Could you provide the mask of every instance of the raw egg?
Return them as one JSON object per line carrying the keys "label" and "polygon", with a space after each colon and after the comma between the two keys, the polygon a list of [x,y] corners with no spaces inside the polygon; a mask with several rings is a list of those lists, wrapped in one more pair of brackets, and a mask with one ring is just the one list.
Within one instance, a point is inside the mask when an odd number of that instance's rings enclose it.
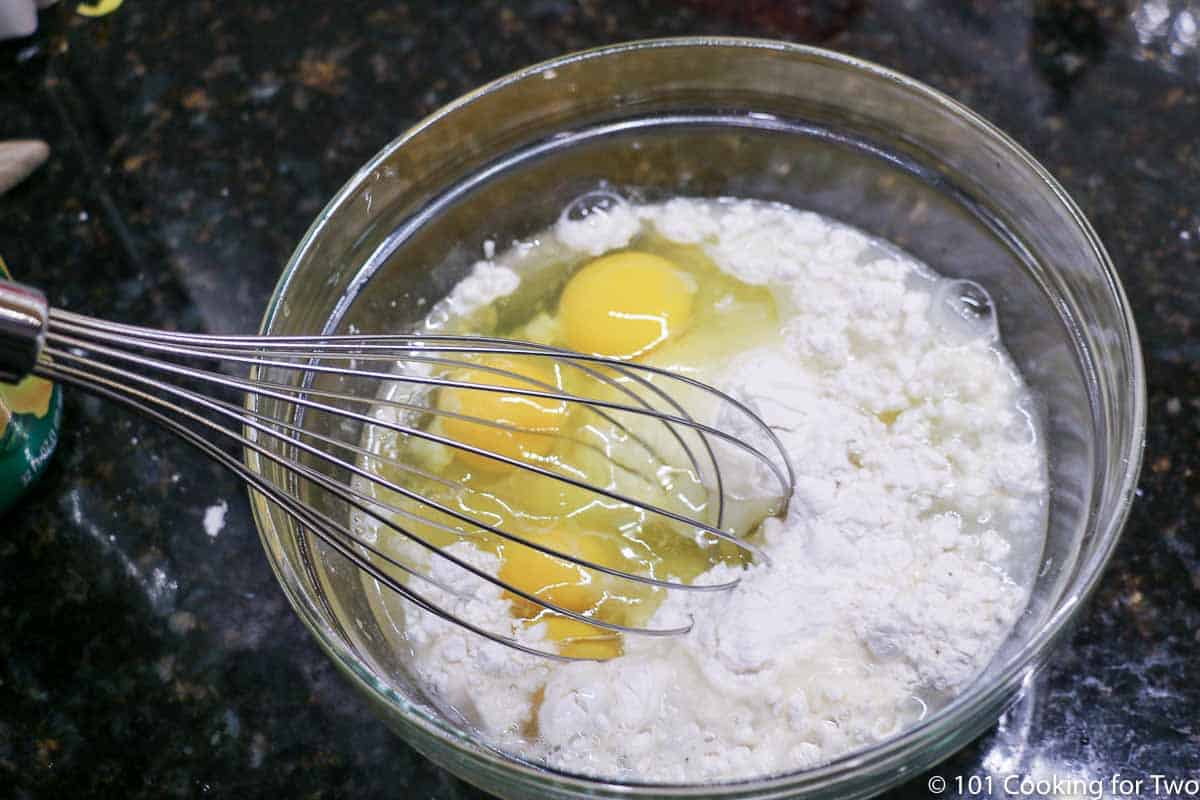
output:
{"label": "raw egg", "polygon": [[697,287],[695,280],[663,257],[644,252],[626,251],[601,257],[584,266],[567,283],[559,302],[559,315],[568,348],[588,354],[624,359],[640,358],[685,330],[690,322],[694,297]]}
{"label": "raw egg", "polygon": [[[565,423],[569,409],[565,401],[480,389],[449,387],[438,390],[437,408],[458,416],[444,415],[441,419],[442,430],[448,438],[510,458],[530,462],[544,458],[554,446],[556,437]],[[561,390],[561,382],[553,363],[549,359],[491,354],[475,359],[478,366],[457,370],[446,376],[456,381],[539,392],[552,392]],[[503,462],[467,451],[455,449],[455,457],[464,464],[481,470],[495,472],[512,469]]]}
{"label": "raw egg", "polygon": [[[548,555],[516,542],[505,542],[503,560],[499,573],[501,579],[546,602],[580,613],[593,610],[603,598],[602,574],[571,562]],[[595,563],[607,565],[610,561],[609,551],[612,547],[599,538],[575,532],[559,531],[535,532],[526,530],[519,532],[521,536],[540,545]],[[516,608],[525,616],[533,616],[542,611],[541,607],[512,594]]]}

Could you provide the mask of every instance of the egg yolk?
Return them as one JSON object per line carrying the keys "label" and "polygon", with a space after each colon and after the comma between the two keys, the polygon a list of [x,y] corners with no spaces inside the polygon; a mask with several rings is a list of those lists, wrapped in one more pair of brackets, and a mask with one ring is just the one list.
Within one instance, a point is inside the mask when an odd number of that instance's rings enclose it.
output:
{"label": "egg yolk", "polygon": [[[601,606],[607,597],[605,575],[601,573],[514,542],[505,542],[503,559],[498,575],[500,579],[546,602],[575,612],[593,614],[608,619]],[[505,594],[513,603],[513,614],[528,619],[531,624],[545,623],[547,639],[556,643],[559,654],[577,658],[606,659],[622,654],[622,642],[618,633],[560,615],[511,593]],[[522,537],[561,552],[599,564],[610,565],[620,556],[612,539],[569,530],[521,531]]]}
{"label": "egg yolk", "polygon": [[621,636],[617,632],[596,627],[574,619],[548,614],[542,622],[546,625],[546,638],[557,643],[559,654],[569,657],[600,660],[604,660],[616,657],[622,654],[623,649]]}
{"label": "egg yolk", "polygon": [[[569,409],[565,401],[477,389],[447,387],[439,390],[436,406],[441,410],[506,426],[498,427],[454,416],[442,416],[441,421],[442,431],[450,439],[511,458],[529,462],[544,458],[554,446],[558,434],[565,423]],[[532,357],[510,356],[490,354],[475,359],[479,367],[457,370],[444,377],[462,382],[541,392],[559,391],[562,386],[551,361]],[[465,465],[489,472],[498,472],[512,468],[503,462],[456,448],[455,457]],[[513,374],[499,374],[492,369]]]}
{"label": "egg yolk", "polygon": [[559,317],[567,344],[571,349],[593,355],[625,359],[642,357],[667,340],[680,334],[689,325],[696,286],[694,280],[667,259],[645,252],[628,251],[600,257],[585,266],[572,277],[564,289],[559,304]]}
{"label": "egg yolk", "polygon": [[[566,560],[553,557],[516,542],[506,542],[499,577],[506,582],[549,603],[580,613],[594,609],[604,597],[603,574]],[[521,531],[520,536],[536,543],[571,556],[604,565],[610,562],[608,549],[600,538],[573,531]],[[542,607],[511,594],[516,610],[523,616],[533,616],[543,611]]]}

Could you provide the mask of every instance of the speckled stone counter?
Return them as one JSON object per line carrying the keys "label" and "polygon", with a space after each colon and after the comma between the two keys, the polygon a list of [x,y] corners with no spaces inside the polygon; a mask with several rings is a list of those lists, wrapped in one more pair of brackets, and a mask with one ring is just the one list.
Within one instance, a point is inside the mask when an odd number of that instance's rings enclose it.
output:
{"label": "speckled stone counter", "polygon": [[[633,38],[690,33],[743,33],[821,44],[898,68],[953,95],[1006,129],[1056,174],[1092,219],[1117,263],[1141,328],[1149,377],[1150,426],[1140,497],[1116,556],[1080,626],[1020,702],[994,729],[932,773],[915,777],[893,797],[925,797],[932,778],[979,777],[1142,778],[1142,796],[1155,796],[1149,775],[1200,775],[1200,447],[1200,3],[1193,0],[991,2],[958,0],[772,2],[541,0],[535,3],[127,1],[117,13],[94,21],[75,14],[73,1],[43,13],[39,35],[0,46],[0,138],[44,137],[54,149],[49,164],[0,201],[0,250],[19,276],[46,288],[56,306],[149,325],[200,331],[250,331],[256,325],[280,268],[316,212],[358,165],[411,123],[463,92],[517,67],[578,48]],[[243,488],[230,476],[146,422],[76,392],[68,392],[61,450],[37,489],[0,523],[0,797],[480,797],[478,792],[436,769],[388,732],[337,674],[290,610],[260,551]]]}

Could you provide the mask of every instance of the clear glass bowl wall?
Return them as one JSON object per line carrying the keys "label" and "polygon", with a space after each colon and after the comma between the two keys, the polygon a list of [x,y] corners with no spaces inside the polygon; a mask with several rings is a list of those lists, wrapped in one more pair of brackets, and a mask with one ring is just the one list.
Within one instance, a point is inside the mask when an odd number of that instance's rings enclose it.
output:
{"label": "clear glass bowl wall", "polygon": [[[937,762],[991,725],[1046,654],[1091,590],[1120,532],[1140,462],[1145,394],[1136,335],[1121,288],[1096,236],[1060,186],[1008,138],[958,104],[907,78],[837,54],[775,42],[723,39],[679,39],[636,43],[576,54],[511,75],[455,102],[392,142],[351,180],[315,222],[288,265],[263,323],[271,334],[400,331],[413,324],[468,271],[489,238],[502,247],[550,225],[570,199],[603,184],[648,200],[677,196],[734,196],[779,201],[832,216],[896,243],[946,275],[974,280],[986,287],[997,305],[1002,338],[1037,397],[1050,457],[1051,505],[1043,564],[1026,614],[987,670],[962,696],[901,737],[803,773],[711,786],[633,786],[538,770],[483,747],[427,700],[376,626],[353,567],[296,526],[281,510],[255,495],[255,513],[268,555],[289,598],[324,648],[393,728],[431,759],[503,797],[866,797]],[[265,401],[258,410],[312,428],[320,424],[286,404]],[[252,466],[271,475],[278,467],[250,456]],[[346,508],[325,504],[327,513],[345,519]]]}

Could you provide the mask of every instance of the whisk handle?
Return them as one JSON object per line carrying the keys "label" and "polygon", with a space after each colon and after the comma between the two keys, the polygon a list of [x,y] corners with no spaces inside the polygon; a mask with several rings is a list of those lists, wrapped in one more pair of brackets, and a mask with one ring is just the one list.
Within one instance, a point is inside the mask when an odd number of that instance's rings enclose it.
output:
{"label": "whisk handle", "polygon": [[0,278],[0,382],[14,383],[32,372],[37,362],[43,344],[49,313],[49,306],[43,293],[36,289]]}

